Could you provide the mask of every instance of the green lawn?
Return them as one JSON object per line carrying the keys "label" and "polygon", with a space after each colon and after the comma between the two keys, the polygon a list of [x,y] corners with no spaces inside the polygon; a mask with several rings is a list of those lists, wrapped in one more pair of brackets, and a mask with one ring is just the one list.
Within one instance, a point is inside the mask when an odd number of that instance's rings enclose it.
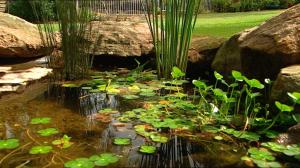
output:
{"label": "green lawn", "polygon": [[271,10],[269,11],[250,12],[228,13],[216,13],[200,14],[197,21],[194,32],[194,35],[205,35],[221,37],[229,37],[236,33],[248,28],[250,28],[258,25],[264,21],[269,19],[283,12],[283,10]]}

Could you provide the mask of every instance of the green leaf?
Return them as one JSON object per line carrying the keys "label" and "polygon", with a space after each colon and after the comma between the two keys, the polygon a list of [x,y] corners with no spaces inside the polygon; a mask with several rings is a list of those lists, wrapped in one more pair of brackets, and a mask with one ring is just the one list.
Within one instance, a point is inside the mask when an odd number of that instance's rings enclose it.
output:
{"label": "green leaf", "polygon": [[222,80],[223,78],[223,76],[219,73],[215,71],[214,70],[214,75],[217,80]]}
{"label": "green leaf", "polygon": [[207,87],[207,85],[203,82],[199,80],[194,80],[192,81],[193,85],[194,85],[198,88],[200,89],[204,89],[204,91]]}
{"label": "green leaf", "polygon": [[233,70],[232,73],[232,75],[236,81],[242,82],[244,79],[244,77],[241,73],[241,72]]}
{"label": "green leaf", "polygon": [[64,167],[69,168],[92,168],[94,167],[94,163],[88,159],[86,158],[77,158],[79,159],[71,160],[69,161],[64,164]]}
{"label": "green leaf", "polygon": [[42,136],[49,136],[59,133],[59,131],[55,128],[46,128],[48,129],[39,130],[38,133],[39,134]]}
{"label": "green leaf", "polygon": [[136,95],[123,95],[122,97],[129,100],[138,99],[140,97]]}
{"label": "green leaf", "polygon": [[276,101],[275,104],[278,109],[282,112],[289,112],[293,111],[293,107],[283,104],[278,101]]}
{"label": "green leaf", "polygon": [[252,88],[263,89],[264,87],[264,86],[261,82],[256,79],[254,79],[248,80],[246,77],[245,79],[246,83]]}
{"label": "green leaf", "polygon": [[35,146],[31,148],[29,152],[31,154],[46,154],[52,151],[53,148],[50,146]]}
{"label": "green leaf", "polygon": [[151,135],[150,136],[151,140],[155,142],[162,143],[167,143],[168,142],[168,138],[164,136],[162,136],[158,134],[153,134]]}
{"label": "green leaf", "polygon": [[156,148],[157,147],[153,146],[142,145],[139,150],[141,153],[150,154],[152,154],[156,152]]}
{"label": "green leaf", "polygon": [[57,146],[63,148],[63,149],[68,148],[74,143],[70,142],[71,139],[72,138],[66,135],[65,135],[60,139],[59,139],[52,141],[52,144]]}
{"label": "green leaf", "polygon": [[223,140],[223,137],[221,136],[216,136],[213,138],[219,141]]}
{"label": "green leaf", "polygon": [[90,161],[94,162],[96,166],[109,166],[107,165],[111,164],[115,163],[119,161],[119,157],[114,154],[110,153],[105,153],[98,155],[94,155],[89,158]]}
{"label": "green leaf", "polygon": [[185,73],[179,69],[179,68],[175,66],[176,67],[173,67],[171,74],[173,78],[173,79],[177,79],[185,76]]}
{"label": "green leaf", "polygon": [[287,93],[290,98],[292,99],[294,103],[299,104],[300,104],[300,93],[298,92],[294,92],[292,93]]}
{"label": "green leaf", "polygon": [[3,149],[13,149],[18,147],[19,145],[19,140],[17,139],[8,139],[6,140],[0,140],[0,150]]}
{"label": "green leaf", "polygon": [[50,123],[51,119],[52,118],[45,117],[43,118],[32,118],[30,123],[33,124],[45,124]]}
{"label": "green leaf", "polygon": [[68,88],[76,88],[80,87],[80,85],[72,83],[66,83],[62,85],[63,87]]}
{"label": "green leaf", "polygon": [[131,142],[132,141],[128,138],[115,138],[113,143],[117,145],[129,145]]}

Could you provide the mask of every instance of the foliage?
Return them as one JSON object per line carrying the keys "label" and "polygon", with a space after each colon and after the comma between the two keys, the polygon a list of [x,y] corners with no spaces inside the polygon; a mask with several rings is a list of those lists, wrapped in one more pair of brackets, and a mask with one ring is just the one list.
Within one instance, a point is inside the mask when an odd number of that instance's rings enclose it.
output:
{"label": "foliage", "polygon": [[51,119],[52,118],[45,117],[43,118],[32,118],[30,124],[46,124],[50,123]]}
{"label": "foliage", "polygon": [[64,164],[64,167],[69,168],[92,168],[94,167],[94,163],[89,159],[85,158],[77,158],[77,159],[69,161]]}
{"label": "foliage", "polygon": [[102,153],[104,154],[100,154],[98,157],[98,155],[94,155],[89,158],[92,161],[94,161],[94,164],[97,166],[109,166],[107,165],[115,163],[119,161],[119,157],[114,154],[110,153]]}
{"label": "foliage", "polygon": [[[146,0],[145,3],[146,12],[147,12],[146,16],[152,36],[155,48],[157,69],[159,78],[163,78],[170,79],[171,72],[173,67],[176,66],[181,70],[186,72],[188,51],[190,44],[192,33],[197,17],[197,11],[200,6],[200,0],[176,0],[164,1],[150,0]],[[159,14],[164,13],[164,16]]]}
{"label": "foliage", "polygon": [[128,138],[115,138],[113,142],[114,144],[119,145],[129,145],[131,142],[132,141]]}
{"label": "foliage", "polygon": [[152,154],[156,152],[156,147],[152,146],[142,145],[139,150],[141,153],[148,154]]}
{"label": "foliage", "polygon": [[[35,13],[30,4],[30,1],[26,0],[15,0],[10,2],[8,7],[10,15],[11,14],[17,16],[31,22],[36,22],[39,20],[36,20]],[[43,0],[44,2],[43,4],[36,9],[36,13],[39,17],[43,14],[41,13],[46,13],[49,18],[49,20],[57,20],[56,11],[54,0]]]}
{"label": "foliage", "polygon": [[[89,72],[92,63],[93,57],[88,54],[92,52],[92,43],[88,41],[92,35],[92,24],[90,24],[91,18],[91,9],[94,7],[95,3],[90,3],[94,0],[80,0],[80,7],[77,6],[77,1],[73,0],[56,0],[55,5],[57,12],[59,31],[62,37],[62,41],[61,48],[63,55],[63,61],[64,65],[63,72],[63,78],[67,80],[71,80],[82,79],[86,77]],[[44,22],[43,26],[39,25],[40,34],[42,35],[42,39],[46,46],[49,46],[50,48],[54,48],[56,42],[55,38],[55,34],[53,32],[55,25],[50,21],[50,17],[48,13],[44,10],[42,10],[42,16],[36,15],[38,20]],[[32,1],[32,6],[36,13],[40,7],[44,5],[45,1]],[[94,33],[93,36],[97,36]],[[52,60],[50,59],[50,65]]]}
{"label": "foliage", "polygon": [[55,128],[46,128],[48,129],[39,130],[38,133],[39,134],[42,136],[49,136],[59,133],[59,131]]}
{"label": "foliage", "polygon": [[13,149],[18,147],[19,145],[19,140],[17,139],[8,139],[6,140],[0,140],[0,150],[5,149]]}
{"label": "foliage", "polygon": [[29,152],[29,153],[34,155],[39,154],[46,154],[52,151],[53,148],[50,146],[35,146],[31,148]]}
{"label": "foliage", "polygon": [[279,163],[275,161],[275,157],[268,151],[263,149],[253,148],[249,148],[248,150],[249,158],[248,156],[242,157],[242,160],[247,161],[252,161],[259,167],[282,167]]}
{"label": "foliage", "polygon": [[52,141],[52,144],[60,148],[64,148],[62,149],[68,148],[74,143],[70,142],[71,139],[72,138],[66,135],[65,135],[60,139],[59,139]]}

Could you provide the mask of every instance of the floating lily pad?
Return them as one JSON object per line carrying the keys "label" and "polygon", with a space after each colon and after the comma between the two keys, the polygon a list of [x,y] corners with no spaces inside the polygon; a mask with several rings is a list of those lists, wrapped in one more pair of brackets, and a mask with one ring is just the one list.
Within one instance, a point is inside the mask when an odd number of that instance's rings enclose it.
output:
{"label": "floating lily pad", "polygon": [[77,158],[79,159],[72,160],[65,163],[64,166],[67,168],[93,168],[94,166],[94,164],[90,159],[86,158]]}
{"label": "floating lily pad", "polygon": [[52,151],[53,148],[50,146],[35,146],[31,148],[29,152],[31,154],[46,154]]}
{"label": "floating lily pad", "polygon": [[45,117],[43,118],[32,118],[30,123],[33,124],[45,124],[50,123],[51,119],[52,118]]}
{"label": "floating lily pad", "polygon": [[76,88],[80,87],[80,85],[72,83],[66,83],[62,85],[63,87],[68,88]]}
{"label": "floating lily pad", "polygon": [[140,87],[136,85],[132,85],[134,86],[129,86],[128,89],[130,92],[137,93],[141,91]]}
{"label": "floating lily pad", "polygon": [[249,150],[248,148],[248,153],[250,153],[250,157],[257,160],[263,160],[274,161],[275,159],[274,155],[273,157],[272,155],[269,151],[256,148],[250,148]]}
{"label": "floating lily pad", "polygon": [[128,138],[115,138],[113,143],[117,145],[129,145],[131,142],[132,141]]}
{"label": "floating lily pad", "polygon": [[19,140],[17,139],[8,139],[6,140],[0,140],[0,150],[3,149],[13,149],[18,147],[19,145]]}
{"label": "floating lily pad", "polygon": [[129,100],[138,99],[140,97],[136,95],[123,95],[122,97]]}
{"label": "floating lily pad", "polygon": [[68,135],[64,135],[61,139],[59,139],[52,141],[52,144],[61,148],[66,149],[64,148],[68,148],[74,143],[70,142],[71,137],[67,136]]}
{"label": "floating lily pad", "polygon": [[152,154],[156,152],[156,148],[157,147],[153,146],[142,145],[139,150],[141,153],[150,154]]}
{"label": "floating lily pad", "polygon": [[168,142],[168,138],[164,136],[162,136],[158,134],[153,134],[151,135],[150,136],[151,140],[155,142],[162,143],[167,143]]}
{"label": "floating lily pad", "polygon": [[116,110],[114,110],[110,108],[104,108],[106,109],[101,109],[101,110],[97,112],[99,113],[118,113],[118,111]]}
{"label": "floating lily pad", "polygon": [[90,161],[95,162],[93,163],[97,166],[109,166],[107,165],[115,163],[119,161],[119,157],[117,155],[110,153],[105,153],[98,155],[94,155],[89,158]]}
{"label": "floating lily pad", "polygon": [[38,133],[39,134],[42,136],[49,136],[59,133],[59,131],[55,128],[46,128],[48,129],[39,130]]}

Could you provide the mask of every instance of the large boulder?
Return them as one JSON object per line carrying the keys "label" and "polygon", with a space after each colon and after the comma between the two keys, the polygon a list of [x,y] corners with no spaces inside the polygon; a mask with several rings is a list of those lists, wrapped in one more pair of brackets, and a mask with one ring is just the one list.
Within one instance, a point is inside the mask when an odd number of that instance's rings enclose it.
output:
{"label": "large boulder", "polygon": [[[227,57],[234,57],[234,60],[240,60],[240,63],[232,67],[244,72],[247,76],[263,79],[267,77],[275,79],[281,68],[291,65],[300,63],[300,4],[287,10],[281,14],[267,21],[258,27],[253,29],[245,34],[242,39],[238,39],[237,45],[235,51],[230,45],[224,46],[226,47],[219,51],[224,54],[217,54],[216,61],[214,61],[213,66],[217,71],[226,72],[233,70]],[[233,55],[229,54],[232,52],[234,53]]]}
{"label": "large boulder", "polygon": [[273,85],[271,93],[271,98],[274,100],[288,101],[287,91],[288,92],[300,92],[300,65],[294,65],[282,69],[278,75],[278,76]]}
{"label": "large boulder", "polygon": [[211,69],[211,65],[218,50],[225,40],[224,38],[220,38],[208,36],[196,36],[192,38],[191,45],[188,54],[188,72],[194,74],[198,74],[201,72],[207,71]]}
{"label": "large boulder", "polygon": [[151,34],[148,25],[145,21],[129,21],[125,20],[121,21],[111,21],[107,21],[93,22],[92,24],[93,29],[92,30],[91,42],[93,42],[95,46],[93,48],[90,52],[95,55],[108,55],[124,57],[148,55],[153,51],[153,47]]}
{"label": "large boulder", "polygon": [[0,12],[0,57],[6,57],[4,58],[13,57],[37,57],[45,55],[48,55],[51,50],[43,45],[41,40],[39,31],[36,25],[30,23],[22,19],[12,15]]}

